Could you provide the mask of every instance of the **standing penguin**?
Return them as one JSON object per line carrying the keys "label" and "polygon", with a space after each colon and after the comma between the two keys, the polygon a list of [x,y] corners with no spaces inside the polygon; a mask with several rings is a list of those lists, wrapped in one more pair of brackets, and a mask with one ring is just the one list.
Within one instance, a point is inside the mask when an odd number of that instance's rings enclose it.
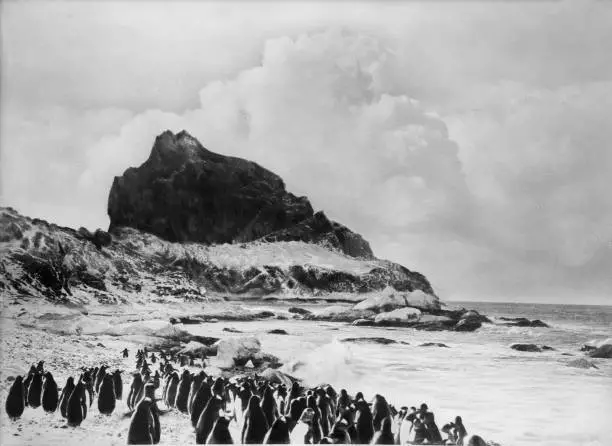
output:
{"label": "standing penguin", "polygon": [[114,380],[113,376],[109,374],[104,374],[106,375],[102,378],[102,382],[99,388],[98,397],[98,409],[101,414],[107,415],[111,415],[115,408],[116,404],[116,396],[114,386]]}
{"label": "standing penguin", "polygon": [[303,411],[299,419],[290,433],[290,439],[292,444],[309,444],[313,443],[313,435],[312,424],[315,414],[313,409],[306,407]]}
{"label": "standing penguin", "polygon": [[355,418],[355,426],[357,434],[357,438],[355,442],[358,444],[369,444],[374,434],[374,431],[372,419],[372,414],[368,405],[364,399],[360,399],[356,401],[357,410]]}
{"label": "standing penguin", "polygon": [[35,409],[41,405],[42,386],[43,382],[41,373],[35,372],[32,377],[31,381],[28,388],[27,395],[28,405]]}
{"label": "standing penguin", "polygon": [[128,350],[126,347],[122,352],[123,358],[128,358],[129,354],[128,356]]}
{"label": "standing penguin", "polygon": [[193,402],[191,409],[191,422],[194,429],[197,425],[202,412],[205,408],[212,396],[211,388],[209,384],[204,380],[201,384],[194,397]]}
{"label": "standing penguin", "polygon": [[215,423],[219,417],[219,413],[222,406],[222,401],[219,397],[213,396],[210,399],[199,417],[196,427],[196,444],[205,444],[212,430]]}
{"label": "standing penguin", "polygon": [[381,430],[382,422],[385,418],[390,418],[391,416],[389,405],[384,397],[376,393],[372,405],[372,419],[374,430],[377,431]]}
{"label": "standing penguin", "polygon": [[179,382],[175,402],[175,406],[180,412],[184,413],[188,413],[188,403],[189,393],[191,385],[191,374],[185,369]]}
{"label": "standing penguin", "polygon": [[161,429],[159,417],[159,410],[157,406],[155,395],[155,385],[151,383],[147,383],[144,387],[144,391],[145,397],[152,401],[150,409],[151,413],[152,423],[153,440],[153,444],[157,444],[160,442],[161,434]]}
{"label": "standing penguin", "polygon": [[391,445],[395,444],[395,440],[392,432],[391,425],[392,427],[391,419],[388,417],[382,419],[380,430],[375,432],[370,443],[372,445]]}
{"label": "standing penguin", "polygon": [[75,387],[74,381],[73,377],[69,377],[66,382],[62,390],[60,397],[60,410],[62,417],[67,418],[67,411],[68,401]]}
{"label": "standing penguin", "polygon": [[143,383],[142,376],[138,373],[134,373],[129,393],[127,397],[127,405],[130,410],[134,410],[135,406],[139,403],[138,395],[142,392]]}
{"label": "standing penguin", "polygon": [[123,386],[121,375],[122,371],[120,370],[116,370],[113,374],[113,382],[115,391],[115,395],[117,400],[122,400]]}
{"label": "standing penguin", "polygon": [[170,408],[174,407],[175,402],[176,398],[179,379],[177,372],[173,372],[169,378],[169,382],[168,387],[166,393],[165,402],[166,406]]}
{"label": "standing penguin", "polygon": [[198,391],[206,376],[206,375],[202,370],[199,374],[194,377],[191,383],[188,399],[188,414],[191,415],[193,406],[193,402]]}
{"label": "standing penguin", "polygon": [[230,420],[225,417],[219,417],[216,421],[209,436],[207,437],[206,444],[233,444],[233,440],[230,433],[229,428],[229,424]]}
{"label": "standing penguin", "polygon": [[131,418],[127,442],[128,445],[154,444],[154,421],[151,411],[152,401],[148,398],[144,398],[137,405]]}
{"label": "standing penguin", "polygon": [[43,409],[47,412],[55,412],[58,406],[58,388],[56,383],[51,373],[46,371],[43,387],[42,394],[42,403]]}
{"label": "standing penguin", "polygon": [[25,406],[25,393],[22,376],[17,376],[10,389],[6,400],[5,409],[8,416],[12,419],[17,419],[23,414]]}
{"label": "standing penguin", "polygon": [[289,429],[287,421],[284,417],[281,417],[276,419],[264,437],[263,444],[269,445],[274,444],[290,444],[290,438]]}
{"label": "standing penguin", "polygon": [[272,426],[277,417],[277,407],[276,402],[273,395],[273,392],[269,385],[266,385],[264,389],[262,398],[260,406],[266,418],[268,426]]}
{"label": "standing penguin", "polygon": [[244,423],[242,431],[242,443],[247,444],[261,444],[269,428],[266,416],[260,406],[260,398],[256,395],[251,396],[246,410],[244,414]]}
{"label": "standing penguin", "polygon": [[81,379],[80,378],[68,400],[66,411],[66,416],[68,425],[75,427],[80,425],[86,417],[87,411],[87,406],[85,400],[85,390]]}
{"label": "standing penguin", "polygon": [[102,365],[98,371],[95,376],[95,383],[94,381],[95,388],[95,392],[99,394],[99,389],[101,385],[103,379],[106,374],[106,370],[109,368],[105,365]]}

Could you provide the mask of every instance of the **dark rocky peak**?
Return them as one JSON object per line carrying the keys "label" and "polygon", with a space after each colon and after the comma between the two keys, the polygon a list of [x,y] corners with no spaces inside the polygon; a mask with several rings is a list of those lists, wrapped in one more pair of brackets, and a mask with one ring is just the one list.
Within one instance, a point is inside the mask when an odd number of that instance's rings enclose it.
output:
{"label": "dark rocky peak", "polygon": [[307,197],[298,197],[286,191],[284,181],[278,176],[254,162],[215,153],[202,146],[198,140],[184,130],[176,134],[166,131],[156,137],[149,159],[139,167],[127,169],[123,175],[115,178],[109,195],[108,212],[111,222],[109,231],[127,226],[154,234],[170,241],[212,243],[248,242],[259,239],[270,241],[297,240],[307,242],[322,243],[356,257],[373,257],[369,244],[359,236],[340,224],[331,221],[321,212],[315,214]]}

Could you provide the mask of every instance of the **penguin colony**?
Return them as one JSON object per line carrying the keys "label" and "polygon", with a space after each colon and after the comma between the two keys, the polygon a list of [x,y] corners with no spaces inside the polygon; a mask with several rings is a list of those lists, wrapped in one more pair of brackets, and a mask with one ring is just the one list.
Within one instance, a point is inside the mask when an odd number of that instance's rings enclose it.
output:
{"label": "penguin colony", "polygon": [[[468,436],[460,417],[439,430],[425,403],[419,409],[403,407],[398,410],[378,394],[368,403],[360,392],[352,398],[343,388],[339,393],[330,385],[308,388],[304,388],[294,381],[291,386],[270,382],[255,375],[228,378],[208,376],[203,370],[195,374],[186,369],[180,371],[173,366],[172,361],[182,365],[185,361],[160,351],[159,358],[145,349],[136,351],[136,368],[126,399],[131,416],[126,444],[158,444],[162,438],[160,418],[169,411],[178,411],[188,417],[194,430],[196,444],[233,444],[235,440],[243,444],[428,444],[477,446],[488,446],[479,435]],[[97,397],[97,407],[100,414],[111,415],[116,407],[116,401],[123,398],[123,385],[120,370],[110,371],[107,366],[83,369],[76,383],[73,377],[69,377],[60,391],[50,371],[45,371],[42,360],[37,366],[32,365],[25,379],[16,376],[7,398],[5,408],[11,420],[19,418],[27,407],[36,408],[40,406],[47,412],[59,410],[69,426],[77,427],[86,419],[88,409]],[[233,438],[229,430],[232,423],[239,428],[239,438]],[[158,362],[158,369],[153,374],[150,363]],[[158,408],[158,402],[164,403],[165,410]],[[122,357],[127,357],[128,353],[125,349]]]}

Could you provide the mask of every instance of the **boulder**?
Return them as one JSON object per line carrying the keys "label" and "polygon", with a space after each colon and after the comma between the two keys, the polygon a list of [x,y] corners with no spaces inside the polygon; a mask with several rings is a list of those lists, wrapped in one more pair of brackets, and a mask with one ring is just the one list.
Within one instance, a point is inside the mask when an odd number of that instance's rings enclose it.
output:
{"label": "boulder", "polygon": [[306,309],[298,307],[290,307],[288,310],[289,313],[291,313],[303,315],[307,315],[312,313],[312,312]]}
{"label": "boulder", "polygon": [[538,328],[536,327],[548,328],[548,325],[542,321],[537,319],[532,321],[526,318],[521,317],[515,318],[503,317],[498,318],[503,321],[503,325],[511,326],[524,327],[531,327]]}
{"label": "boulder", "polygon": [[425,292],[419,289],[411,292],[406,296],[406,305],[408,306],[430,311],[433,310],[439,310],[441,307],[441,305],[438,297],[431,294]]}
{"label": "boulder", "polygon": [[566,364],[567,366],[572,367],[584,369],[588,369],[593,368],[598,369],[594,362],[588,360],[584,358],[580,358],[570,361]]}
{"label": "boulder", "polygon": [[351,325],[356,326],[374,326],[375,324],[376,323],[372,320],[366,319],[357,319],[352,322]]}
{"label": "boulder", "polygon": [[280,365],[279,360],[275,356],[262,352],[260,341],[254,337],[241,337],[239,338],[229,338],[219,340],[215,345],[217,349],[217,366],[223,369],[231,368],[237,366],[242,367],[250,360],[255,367],[259,367],[266,363],[273,367]]}
{"label": "boulder", "polygon": [[431,342],[427,342],[427,343],[420,344],[420,347],[436,347],[449,348],[448,346],[442,343]]}
{"label": "boulder", "polygon": [[438,310],[441,308],[439,300],[436,296],[426,293],[420,290],[416,290],[411,292],[403,292],[395,291],[392,287],[388,287],[354,306],[354,310],[369,310],[378,313],[385,312],[389,312],[398,308],[409,307],[417,308],[423,310]]}
{"label": "boulder", "polygon": [[284,384],[289,390],[293,383],[299,381],[294,377],[275,369],[271,368],[267,368],[260,373],[259,372],[259,377],[268,381],[273,384]]}
{"label": "boulder", "polygon": [[543,345],[529,344],[514,344],[510,346],[512,349],[523,352],[540,352],[548,350],[555,350],[551,347]]}
{"label": "boulder", "polygon": [[394,344],[398,343],[398,341],[382,337],[364,337],[362,338],[346,338],[341,340],[341,342],[360,343],[374,343],[383,345]]}
{"label": "boulder", "polygon": [[339,305],[334,305],[320,310],[313,314],[305,316],[305,319],[330,321],[337,322],[351,322],[358,319],[365,319],[373,317],[376,313],[366,310],[355,310],[350,307]]}
{"label": "boulder", "polygon": [[378,313],[385,312],[389,312],[399,308],[407,307],[405,296],[405,293],[395,292],[386,292],[384,293],[376,294],[355,305],[353,308],[355,310],[364,311],[366,310]]}
{"label": "boulder", "polygon": [[472,318],[462,319],[454,326],[454,331],[467,332],[471,332],[476,330],[482,326],[482,323],[478,319]]}
{"label": "boulder", "polygon": [[165,338],[182,339],[190,339],[191,335],[185,330],[183,328],[182,324],[172,324],[171,322],[163,320],[146,320],[144,321],[138,321],[110,326],[106,333],[113,336],[136,335],[152,336]]}
{"label": "boulder", "polygon": [[283,329],[273,329],[266,332],[269,334],[287,335],[289,334]]}
{"label": "boulder", "polygon": [[612,358],[612,344],[605,344],[600,346],[591,352],[590,352],[589,356],[595,358]]}
{"label": "boulder", "polygon": [[191,341],[181,349],[179,353],[194,357],[195,356],[201,357],[203,355],[209,356],[213,356],[217,353],[217,349],[196,341]]}
{"label": "boulder", "polygon": [[385,324],[389,325],[394,324],[399,324],[417,322],[422,316],[421,311],[415,308],[406,307],[404,308],[400,308],[389,312],[381,313],[375,316],[374,321],[377,325],[381,325]]}

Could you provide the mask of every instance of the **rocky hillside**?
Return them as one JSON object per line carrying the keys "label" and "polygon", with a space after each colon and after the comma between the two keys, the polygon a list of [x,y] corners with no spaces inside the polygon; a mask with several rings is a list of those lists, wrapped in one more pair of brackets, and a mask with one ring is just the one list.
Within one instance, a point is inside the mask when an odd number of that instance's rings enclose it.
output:
{"label": "rocky hillside", "polygon": [[253,242],[238,244],[222,244],[212,245],[170,242],[151,234],[130,228],[116,228],[112,234],[99,230],[92,234],[84,228],[76,230],[23,216],[11,208],[0,208],[0,292],[28,296],[38,296],[57,301],[68,301],[77,296],[92,296],[102,303],[119,303],[133,299],[164,299],[169,297],[181,300],[242,299],[267,297],[286,298],[321,298],[358,301],[366,297],[363,293],[390,288],[401,291],[420,290],[433,295],[433,290],[425,277],[402,266],[385,260],[355,258],[330,247],[301,241]]}
{"label": "rocky hillside", "polygon": [[175,134],[167,130],[157,137],[149,157],[140,167],[130,168],[113,182],[108,201],[108,214],[110,218],[110,232],[115,233],[119,228],[129,227],[152,234],[172,242],[195,242],[209,244],[249,242],[263,238],[272,241],[300,241],[327,245],[353,257],[373,259],[373,253],[367,241],[340,224],[328,220],[323,213],[315,214],[307,197],[298,197],[286,191],[284,182],[280,177],[253,162],[211,152],[185,131]]}

